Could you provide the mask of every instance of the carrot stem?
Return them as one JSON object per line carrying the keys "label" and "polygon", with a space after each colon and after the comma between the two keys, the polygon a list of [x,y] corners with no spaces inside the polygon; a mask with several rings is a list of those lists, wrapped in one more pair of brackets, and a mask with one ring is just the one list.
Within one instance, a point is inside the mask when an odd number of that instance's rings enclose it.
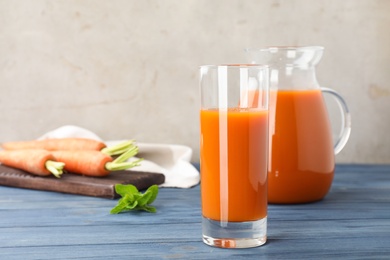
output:
{"label": "carrot stem", "polygon": [[51,172],[55,177],[60,178],[61,174],[62,176],[64,165],[65,167],[65,163],[61,162],[51,161],[53,160],[49,160],[45,162],[45,166],[47,170]]}
{"label": "carrot stem", "polygon": [[130,141],[125,141],[118,144],[110,147],[106,147],[101,150],[101,152],[110,156],[121,154],[125,152],[134,146],[134,140],[128,140]]}
{"label": "carrot stem", "polygon": [[126,161],[130,158],[134,156],[138,153],[138,147],[134,145],[133,145],[130,147],[125,151],[118,157],[112,162],[115,163],[121,163]]}
{"label": "carrot stem", "polygon": [[119,163],[109,162],[105,164],[106,169],[110,171],[115,171],[124,170],[140,165],[139,163],[144,159],[142,158],[141,158],[134,161],[128,162],[123,162]]}
{"label": "carrot stem", "polygon": [[132,145],[128,150],[121,154],[121,155],[111,162],[108,162],[105,166],[107,170],[111,171],[115,171],[128,169],[139,165],[139,163],[144,159],[142,158],[128,162],[127,160],[134,156],[138,153],[138,147],[134,145]]}

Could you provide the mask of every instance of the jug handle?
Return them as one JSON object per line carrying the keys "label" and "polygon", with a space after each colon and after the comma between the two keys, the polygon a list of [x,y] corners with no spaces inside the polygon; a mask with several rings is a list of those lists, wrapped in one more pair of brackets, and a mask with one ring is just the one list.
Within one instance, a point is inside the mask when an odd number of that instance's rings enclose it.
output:
{"label": "jug handle", "polygon": [[340,109],[342,123],[340,132],[337,140],[334,146],[334,151],[336,155],[343,149],[347,142],[350,136],[351,130],[351,117],[347,104],[340,94],[339,94],[334,90],[329,88],[321,87],[322,92],[325,93],[331,94],[335,99]]}

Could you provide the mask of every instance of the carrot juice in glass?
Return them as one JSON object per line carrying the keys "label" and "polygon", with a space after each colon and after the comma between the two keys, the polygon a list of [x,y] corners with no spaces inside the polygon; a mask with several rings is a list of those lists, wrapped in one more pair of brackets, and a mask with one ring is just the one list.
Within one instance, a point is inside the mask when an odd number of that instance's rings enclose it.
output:
{"label": "carrot juice in glass", "polygon": [[239,65],[201,66],[200,84],[201,92],[200,129],[200,151],[201,190],[203,242],[212,246],[230,248],[242,248],[260,246],[266,242],[267,220],[267,187],[268,135],[268,67],[259,65]]}

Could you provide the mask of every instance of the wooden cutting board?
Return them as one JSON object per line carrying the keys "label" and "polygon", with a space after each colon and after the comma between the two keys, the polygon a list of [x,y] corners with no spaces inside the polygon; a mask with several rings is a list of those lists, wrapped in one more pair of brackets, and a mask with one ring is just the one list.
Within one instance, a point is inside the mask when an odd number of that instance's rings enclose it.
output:
{"label": "wooden cutting board", "polygon": [[135,186],[140,190],[144,190],[154,184],[162,184],[165,180],[165,175],[158,173],[130,171],[118,171],[110,173],[107,177],[90,177],[69,173],[65,173],[59,178],[54,177],[54,176],[42,177],[30,174],[24,171],[2,165],[0,165],[0,185],[39,190],[51,191],[74,194],[98,197],[114,199],[118,197],[114,188],[115,184],[131,184]]}

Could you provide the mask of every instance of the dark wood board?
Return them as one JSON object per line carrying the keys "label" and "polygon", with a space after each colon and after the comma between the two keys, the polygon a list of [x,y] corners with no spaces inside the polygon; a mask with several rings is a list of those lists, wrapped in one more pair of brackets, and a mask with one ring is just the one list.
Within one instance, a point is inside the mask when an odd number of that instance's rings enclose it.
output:
{"label": "dark wood board", "polygon": [[114,199],[118,197],[114,188],[115,184],[132,184],[140,190],[144,190],[154,184],[162,184],[165,180],[165,175],[158,173],[131,171],[118,171],[110,173],[107,177],[90,177],[69,173],[65,173],[59,178],[52,176],[44,177],[36,176],[21,170],[1,165],[0,166],[0,185],[23,188],[58,192],[98,197]]}

